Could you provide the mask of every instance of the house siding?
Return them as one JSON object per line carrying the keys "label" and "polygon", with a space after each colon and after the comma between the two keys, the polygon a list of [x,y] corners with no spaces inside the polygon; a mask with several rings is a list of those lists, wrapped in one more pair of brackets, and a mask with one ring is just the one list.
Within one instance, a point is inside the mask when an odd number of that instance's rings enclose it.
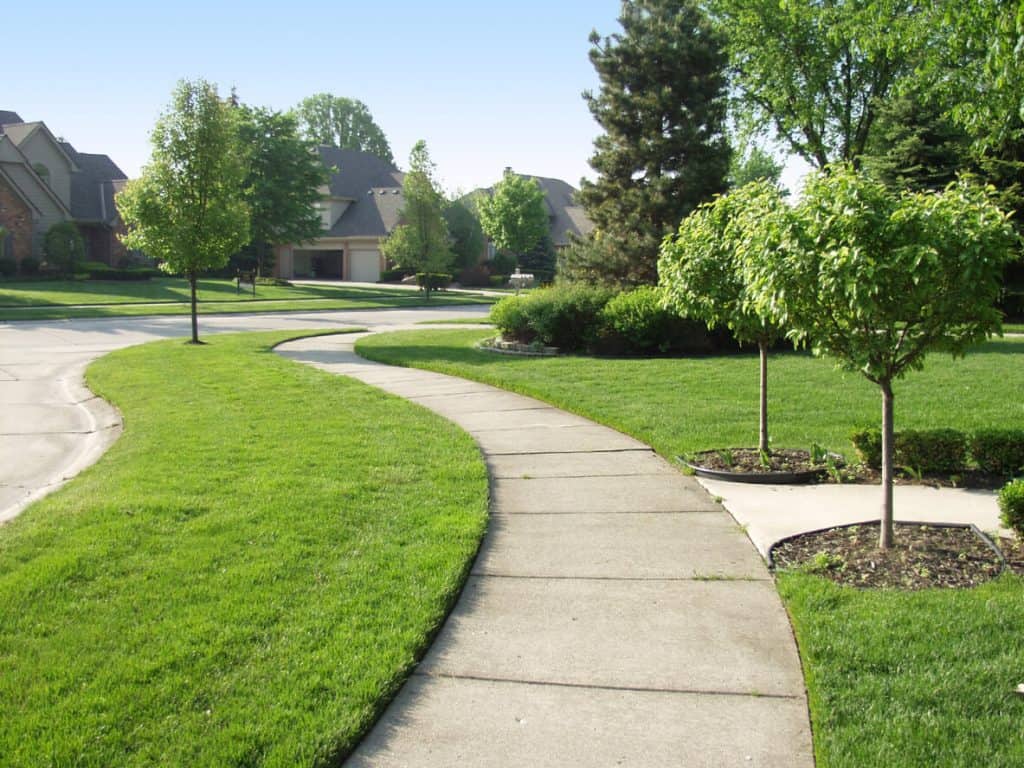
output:
{"label": "house siding", "polygon": [[52,142],[41,128],[34,132],[31,136],[19,145],[19,148],[31,164],[40,163],[46,166],[49,175],[46,182],[64,205],[70,208],[71,202],[71,169],[65,156]]}

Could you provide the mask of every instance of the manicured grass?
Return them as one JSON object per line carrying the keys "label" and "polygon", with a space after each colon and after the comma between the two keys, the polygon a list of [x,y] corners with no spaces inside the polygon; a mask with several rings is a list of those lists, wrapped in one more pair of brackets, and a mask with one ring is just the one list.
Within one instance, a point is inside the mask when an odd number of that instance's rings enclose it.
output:
{"label": "manicured grass", "polygon": [[1024,583],[1010,575],[973,590],[916,592],[862,591],[838,586],[817,576],[785,573],[778,578],[779,589],[792,616],[803,659],[813,721],[818,768],[861,768],[865,766],[971,768],[978,766],[1005,768],[1024,765],[1024,698],[1012,691],[1024,678]]}
{"label": "manicured grass", "polygon": [[489,315],[482,315],[478,318],[461,318],[449,320],[429,320],[419,321],[416,325],[450,325],[455,324],[460,325],[464,324],[469,325],[492,325]]}
{"label": "manicured grass", "polygon": [[[1024,766],[1024,699],[1011,691],[1024,680],[1024,582],[1010,575],[975,590],[904,593],[896,591],[860,592],[809,574],[782,574],[778,584],[797,632],[811,705],[818,768]],[[473,348],[488,331],[426,330],[370,336],[357,343],[358,352],[374,360],[443,371],[529,394],[617,428],[648,443],[667,456],[708,447],[757,444],[757,360],[755,355],[678,359],[519,358],[492,354]],[[898,427],[1024,427],[1024,339],[991,341],[961,361],[932,356],[923,372],[913,373],[896,387]],[[829,362],[795,354],[775,355],[770,364],[772,430],[776,445],[802,447],[815,441],[849,453],[848,433],[855,425],[879,423],[877,390],[859,376],[837,372]]]}
{"label": "manicured grass", "polygon": [[[372,359],[393,364],[423,367],[484,382],[534,396],[616,428],[645,441],[666,457],[709,448],[756,445],[758,420],[758,363],[756,354],[680,359],[605,359],[586,357],[514,357],[477,350],[474,344],[493,333],[486,330],[422,330],[372,336],[358,341],[357,351]],[[896,421],[898,429],[948,427],[969,430],[984,427],[1024,427],[1024,339],[1004,339],[987,343],[965,359],[955,361],[939,355],[929,358],[925,371],[912,373],[896,386]],[[856,374],[837,371],[831,362],[802,354],[773,354],[769,364],[769,424],[774,446],[808,448],[814,443],[853,456],[848,434],[856,427],[879,425],[881,406],[877,388]]]}
{"label": "manicured grass", "polygon": [[[0,320],[27,320],[92,317],[187,314],[190,310],[188,285],[184,279],[170,277],[141,281],[56,281],[0,284]],[[201,313],[256,312],[423,306],[430,304],[488,304],[495,299],[476,294],[444,293],[427,302],[418,291],[386,287],[374,288],[324,285],[258,286],[256,295],[237,291],[233,280],[209,279],[198,281],[198,295]]]}
{"label": "manicured grass", "polygon": [[1003,327],[1004,333],[1010,333],[1019,334],[1024,333],[1024,323],[1006,323]]}
{"label": "manicured grass", "polygon": [[433,414],[368,386],[285,360],[270,349],[294,333],[213,336],[206,346],[193,347],[176,340],[122,350],[91,365],[89,386],[119,406],[127,431],[98,464],[0,530],[0,762],[5,766],[251,766],[337,765],[371,723],[420,655],[460,588],[486,523],[488,490],[485,466],[470,436]]}

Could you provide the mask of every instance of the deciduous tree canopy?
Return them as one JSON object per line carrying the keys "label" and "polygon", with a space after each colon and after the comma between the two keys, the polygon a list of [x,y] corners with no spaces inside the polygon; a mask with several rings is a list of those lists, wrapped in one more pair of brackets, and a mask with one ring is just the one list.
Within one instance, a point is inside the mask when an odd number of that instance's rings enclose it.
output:
{"label": "deciduous tree canopy", "polygon": [[369,152],[390,162],[394,161],[388,141],[383,131],[375,122],[367,106],[359,100],[340,97],[327,93],[319,93],[304,99],[296,109],[303,132],[308,139],[314,143]]}

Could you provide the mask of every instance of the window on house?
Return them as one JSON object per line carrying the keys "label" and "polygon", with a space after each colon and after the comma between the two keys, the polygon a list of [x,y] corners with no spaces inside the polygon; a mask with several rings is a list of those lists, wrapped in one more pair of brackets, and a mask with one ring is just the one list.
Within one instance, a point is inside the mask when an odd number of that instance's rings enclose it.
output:
{"label": "window on house", "polygon": [[46,165],[37,162],[32,164],[33,169],[42,180],[49,184],[50,178],[50,173],[48,168]]}

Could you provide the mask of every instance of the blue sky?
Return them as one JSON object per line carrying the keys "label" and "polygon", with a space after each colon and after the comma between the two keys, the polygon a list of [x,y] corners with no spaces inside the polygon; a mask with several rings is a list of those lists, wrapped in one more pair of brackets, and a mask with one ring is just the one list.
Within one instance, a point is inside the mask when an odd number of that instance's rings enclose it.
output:
{"label": "blue sky", "polygon": [[363,100],[385,132],[401,166],[415,140],[425,139],[447,192],[491,185],[508,165],[520,172],[562,178],[573,184],[592,172],[587,164],[598,129],[580,95],[599,86],[587,56],[591,28],[605,34],[616,31],[619,0],[521,0],[517,2],[407,2],[247,2],[72,2],[18,3],[4,10],[6,75],[0,89],[0,109],[14,110],[27,120],[40,119],[82,151],[108,153],[132,177],[149,158],[148,134],[178,79],[202,77],[218,84],[225,95],[234,85],[244,102],[284,110],[307,96],[322,91]]}

